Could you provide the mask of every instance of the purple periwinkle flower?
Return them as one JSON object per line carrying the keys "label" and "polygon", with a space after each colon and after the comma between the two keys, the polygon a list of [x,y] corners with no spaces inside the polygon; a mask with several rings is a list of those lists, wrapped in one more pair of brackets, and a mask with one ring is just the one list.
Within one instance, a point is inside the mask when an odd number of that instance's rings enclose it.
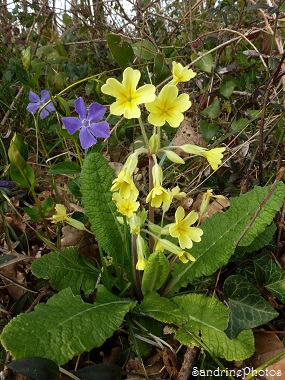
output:
{"label": "purple periwinkle flower", "polygon": [[13,181],[1,180],[0,181],[0,187],[5,188],[11,188],[11,189],[15,187],[15,183]]}
{"label": "purple periwinkle flower", "polygon": [[80,142],[83,149],[89,148],[90,147],[97,143],[97,139],[94,137],[101,138],[108,138],[110,135],[110,130],[108,122],[104,121],[101,121],[106,111],[105,107],[98,103],[93,103],[89,106],[88,111],[85,106],[83,98],[79,97],[74,103],[76,111],[79,115],[79,118],[75,117],[64,117],[61,119],[69,134],[73,135],[76,131],[80,130],[79,135]]}
{"label": "purple periwinkle flower", "polygon": [[[30,102],[27,107],[28,112],[35,114],[37,111],[39,109],[48,101],[50,100],[50,95],[48,91],[46,90],[42,90],[41,93],[41,98],[35,93],[31,91],[29,93],[29,98]],[[46,118],[49,114],[49,112],[55,111],[55,109],[54,104],[50,103],[44,108],[43,108],[39,115],[41,119],[42,119]]]}

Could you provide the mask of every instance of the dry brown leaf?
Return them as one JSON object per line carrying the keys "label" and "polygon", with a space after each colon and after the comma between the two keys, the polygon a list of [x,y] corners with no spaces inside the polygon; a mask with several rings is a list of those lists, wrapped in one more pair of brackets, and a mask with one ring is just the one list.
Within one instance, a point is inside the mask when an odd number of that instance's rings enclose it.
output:
{"label": "dry brown leaf", "polygon": [[5,217],[5,219],[9,225],[10,225],[17,235],[21,235],[26,229],[26,224],[24,223],[19,215],[11,213],[7,213]]}
{"label": "dry brown leaf", "polygon": [[[223,212],[224,208],[226,208],[230,206],[230,201],[229,199],[225,197],[224,199],[215,199],[213,198],[209,206],[207,213],[206,213],[202,216],[201,221],[203,221],[207,218],[210,217],[217,212]],[[202,200],[203,195],[201,192],[197,197],[193,205],[192,209],[197,212],[199,212]]]}
{"label": "dry brown leaf", "polygon": [[61,247],[62,249],[68,247],[73,246],[77,247],[79,253],[83,255],[95,259],[100,259],[98,248],[94,242],[94,236],[85,231],[76,229],[74,227],[67,225],[62,228],[62,232]]}
{"label": "dry brown leaf", "polygon": [[[206,141],[205,141],[200,133],[198,133],[196,129],[192,127],[192,124],[191,119],[185,118],[181,125],[173,142],[174,147],[175,146],[180,146],[184,144],[189,144],[198,145],[202,147],[206,147],[207,145]],[[181,156],[184,157],[188,156],[188,154],[184,152],[180,149],[176,149],[176,153]]]}

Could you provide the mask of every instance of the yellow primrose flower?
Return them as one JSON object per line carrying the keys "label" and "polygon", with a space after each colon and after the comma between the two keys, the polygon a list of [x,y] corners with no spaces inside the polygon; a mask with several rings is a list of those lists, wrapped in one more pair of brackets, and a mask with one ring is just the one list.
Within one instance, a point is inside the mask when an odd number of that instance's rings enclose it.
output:
{"label": "yellow primrose flower", "polygon": [[199,228],[190,226],[195,223],[198,219],[198,215],[196,211],[191,211],[185,218],[185,212],[183,207],[179,206],[175,214],[175,223],[169,224],[169,232],[172,237],[178,238],[180,247],[183,249],[188,248],[192,248],[193,244],[192,240],[196,242],[201,242],[201,236],[203,235],[203,231]]}
{"label": "yellow primrose flower", "polygon": [[193,70],[188,68],[190,66],[183,67],[182,64],[181,64],[174,61],[172,63],[172,68],[173,80],[169,83],[175,85],[180,82],[186,82],[195,77],[197,75],[196,74]]}
{"label": "yellow primrose flower", "polygon": [[128,198],[124,198],[118,193],[114,193],[112,198],[115,202],[117,207],[118,212],[130,218],[134,215],[132,214],[137,211],[140,205],[136,200],[137,196],[133,194]]}
{"label": "yellow primrose flower", "polygon": [[223,152],[224,152],[226,148],[222,147],[223,148],[214,148],[210,150],[208,150],[202,153],[203,156],[205,157],[212,168],[214,170],[218,169],[218,166],[221,165],[223,157]]}
{"label": "yellow primrose flower", "polygon": [[209,150],[205,148],[198,146],[190,144],[185,144],[179,147],[180,148],[187,153],[201,156],[205,157],[212,168],[214,170],[216,170],[221,163],[223,158],[223,154],[221,154],[225,151],[226,147],[218,148],[214,148]]}
{"label": "yellow primrose flower", "polygon": [[195,262],[195,258],[188,252],[182,250],[174,244],[170,242],[166,239],[159,239],[159,240],[156,246],[156,249],[162,251],[162,253],[164,249],[168,251],[177,255],[180,260],[184,263],[186,263],[190,260]]}
{"label": "yellow primrose flower", "polygon": [[186,193],[184,192],[180,192],[180,190],[179,186],[177,186],[170,190],[168,189],[169,194],[171,198],[170,201],[171,202],[167,204],[163,203],[162,208],[163,212],[165,213],[169,210],[170,206],[171,203],[173,199],[181,200],[181,199],[186,197]]}
{"label": "yellow primrose flower", "polygon": [[138,259],[136,266],[136,269],[139,270],[144,270],[146,265],[147,260],[146,260],[145,256],[146,248],[146,244],[144,240],[140,234],[138,234],[136,238],[136,245],[137,249]]}
{"label": "yellow primrose flower", "polygon": [[143,87],[136,88],[140,79],[141,75],[140,70],[135,70],[129,67],[124,70],[123,75],[123,80],[121,84],[117,79],[113,78],[109,78],[103,86],[102,85],[101,91],[105,94],[112,96],[116,98],[115,102],[111,104],[110,109],[110,113],[114,115],[124,115],[124,117],[128,119],[135,118],[139,118],[141,114],[140,108],[138,106],[139,104],[151,102],[155,99],[155,86],[148,84],[141,86]]}
{"label": "yellow primrose flower", "polygon": [[64,222],[68,224],[77,229],[82,230],[89,232],[85,227],[83,223],[77,220],[67,216],[66,207],[61,204],[56,204],[55,206],[56,214],[51,217],[51,222],[54,223]]}
{"label": "yellow primrose flower", "polygon": [[171,198],[167,190],[164,188],[159,184],[155,185],[148,195],[146,199],[147,204],[150,200],[151,202],[151,206],[153,207],[157,207],[157,208],[161,206],[162,202],[169,204],[171,203]]}
{"label": "yellow primrose flower", "polygon": [[61,204],[56,204],[55,206],[56,214],[52,216],[51,221],[52,219],[52,223],[57,223],[63,221],[64,221],[68,218],[65,206],[64,206]]}
{"label": "yellow primrose flower", "polygon": [[134,183],[134,182],[129,173],[122,169],[117,178],[113,180],[113,184],[110,190],[111,190],[112,192],[119,191],[120,196],[124,198],[128,198],[132,195],[137,197],[139,193],[139,192]]}
{"label": "yellow primrose flower", "polygon": [[183,112],[189,109],[191,105],[191,101],[189,99],[189,95],[184,93],[178,96],[178,90],[176,86],[172,85],[165,85],[162,89],[158,96],[153,102],[146,104],[146,108],[150,113],[148,117],[148,122],[155,126],[163,126],[167,121],[170,126],[174,128],[178,128],[184,118]]}
{"label": "yellow primrose flower", "polygon": [[208,189],[206,193],[203,194],[202,201],[200,206],[199,215],[199,221],[200,221],[202,216],[207,212],[209,207],[210,201],[213,198],[220,199],[222,199],[226,198],[222,195],[214,195],[212,189]]}
{"label": "yellow primrose flower", "polygon": [[161,184],[163,179],[163,175],[161,167],[156,163],[155,163],[152,169],[152,173],[154,186],[151,190],[146,199],[147,204],[150,200],[151,202],[151,206],[154,207],[160,207],[162,203],[163,202],[167,204],[171,204],[171,200],[170,193],[164,188],[163,188]]}

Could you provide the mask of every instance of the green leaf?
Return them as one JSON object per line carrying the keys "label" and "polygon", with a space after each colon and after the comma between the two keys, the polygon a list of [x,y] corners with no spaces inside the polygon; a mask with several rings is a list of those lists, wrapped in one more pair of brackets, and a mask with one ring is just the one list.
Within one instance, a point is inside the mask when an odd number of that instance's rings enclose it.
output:
{"label": "green leaf", "polygon": [[32,223],[33,222],[36,222],[40,220],[41,218],[40,213],[39,215],[39,210],[36,208],[32,206],[28,206],[30,207],[23,207],[23,209],[27,214],[30,218]]}
{"label": "green leaf", "polygon": [[235,87],[236,86],[234,82],[230,81],[225,81],[227,82],[222,82],[220,86],[220,92],[225,98],[229,99],[232,94]]}
{"label": "green leaf", "polygon": [[74,296],[69,287],[63,290],[48,300],[46,304],[38,304],[32,312],[28,314],[21,314],[15,318],[5,326],[1,335],[1,341],[4,347],[11,352],[11,355],[16,359],[27,357],[38,356],[53,360],[59,365],[63,365],[77,355],[90,350],[95,347],[99,347],[104,343],[107,338],[111,337],[115,330],[120,327],[125,315],[133,305],[131,301],[118,298],[110,293],[101,285],[98,285],[97,294],[95,304],[84,303],[79,295]]}
{"label": "green leaf", "polygon": [[54,208],[54,202],[52,198],[50,197],[46,197],[48,198],[45,198],[42,204],[42,210],[45,216],[47,216],[50,211]]}
{"label": "green leaf", "polygon": [[120,257],[124,247],[123,239],[122,226],[118,223],[117,218],[118,215],[115,204],[112,199],[112,194],[110,190],[114,176],[114,170],[110,168],[106,159],[102,157],[99,153],[91,153],[84,161],[80,179],[81,183],[82,202],[84,206],[85,212],[91,223],[91,228],[102,248],[110,255],[116,257]]}
{"label": "green leaf", "polygon": [[79,165],[75,162],[67,161],[65,162],[61,162],[57,164],[56,164],[51,168],[48,170],[47,174],[49,175],[62,174],[69,175],[76,174],[80,173],[81,169]]}
{"label": "green leaf", "polygon": [[[211,54],[207,54],[207,55],[200,59],[196,62],[194,64],[198,69],[205,72],[210,73],[212,72],[213,62],[213,58]],[[205,50],[198,54],[192,54],[191,57],[191,61],[193,61],[197,59],[201,55],[207,52]]]}
{"label": "green leaf", "polygon": [[160,295],[154,292],[151,292],[146,295],[140,305],[139,308],[143,313],[147,313],[153,318],[159,321],[167,323],[172,323],[180,326],[187,322],[188,318],[186,312],[182,309],[181,309],[174,303],[168,299],[160,296]]}
{"label": "green leaf", "polygon": [[230,314],[229,323],[226,332],[230,339],[234,338],[236,336],[243,330],[245,330],[259,326],[273,319],[279,315],[260,295],[259,291],[247,280],[243,276],[234,275],[226,278],[224,285],[224,293],[226,298],[228,298],[228,303],[230,310]]}
{"label": "green leaf", "polygon": [[60,96],[58,96],[57,94],[56,99],[58,102],[60,106],[60,107],[64,112],[66,116],[70,116],[70,109],[68,104],[65,99]]}
{"label": "green leaf", "polygon": [[72,290],[73,294],[80,294],[81,288],[87,296],[95,289],[99,273],[99,270],[95,268],[93,262],[89,259],[79,254],[76,247],[69,247],[62,250],[60,253],[52,252],[41,257],[34,261],[31,266],[32,273],[39,278],[43,278],[49,280],[51,285],[54,289],[59,291],[69,287]]}
{"label": "green leaf", "polygon": [[114,58],[123,69],[130,65],[128,64],[133,61],[134,56],[134,52],[132,47],[130,43],[124,40],[123,39],[120,35],[114,34],[108,33],[110,34],[106,34],[106,39],[110,50]]}
{"label": "green leaf", "polygon": [[137,57],[147,60],[153,60],[155,57],[157,53],[157,50],[155,46],[150,41],[146,40],[143,40],[132,44],[132,47],[134,52]]}
{"label": "green leaf", "polygon": [[7,364],[8,368],[16,372],[35,380],[55,380],[59,378],[60,374],[58,365],[53,361],[45,358],[37,357],[29,357],[31,358],[26,358],[13,361]]}
{"label": "green leaf", "polygon": [[220,103],[218,97],[215,97],[212,103],[206,108],[202,111],[202,114],[211,119],[215,119],[219,117],[220,113]]}
{"label": "green leaf", "polygon": [[196,339],[192,337],[180,328],[176,333],[176,337],[180,343],[191,346],[201,339],[203,343],[213,355],[224,358],[229,361],[236,360],[243,360],[251,356],[254,352],[254,338],[251,330],[241,332],[235,339],[231,340],[228,338],[224,331],[227,326],[229,309],[216,299],[197,294],[190,294],[188,295],[175,297],[171,300],[187,313],[188,317],[188,322],[182,327],[195,335]]}
{"label": "green leaf", "polygon": [[[235,198],[231,198],[231,206],[225,213],[215,213],[212,217],[205,220],[200,227],[204,232],[201,242],[194,244],[190,252],[197,260],[188,264],[178,263],[174,269],[172,278],[164,291],[164,295],[169,293],[172,294],[188,284],[190,280],[203,275],[209,276],[223,266],[227,264],[236,247],[236,242],[247,227],[252,217],[259,207],[270,189],[269,186],[263,188],[255,187],[252,191]],[[276,213],[281,207],[284,197],[284,184],[280,182],[271,195],[260,210],[260,212],[255,221],[240,243],[251,245],[254,239],[264,231],[265,227],[271,223]]]}
{"label": "green leaf", "polygon": [[157,251],[149,256],[143,275],[142,280],[142,291],[144,295],[151,292],[159,289],[164,283],[167,280],[170,269],[170,265],[168,260],[162,252]]}
{"label": "green leaf", "polygon": [[81,369],[73,373],[73,374],[81,379],[88,380],[121,380],[122,376],[122,368],[119,366],[115,364],[110,364],[100,363],[98,364],[89,366]]}
{"label": "green leaf", "polygon": [[246,246],[238,246],[234,254],[234,258],[238,258],[242,257],[245,253],[250,252],[258,251],[260,249],[269,244],[273,237],[276,231],[276,226],[273,222],[271,225],[267,226],[263,232],[256,237],[250,245]]}
{"label": "green leaf", "polygon": [[200,123],[200,131],[202,135],[206,142],[209,142],[217,133],[219,129],[220,128],[218,124],[214,123],[210,123],[206,120],[202,120]]}
{"label": "green leaf", "polygon": [[162,82],[171,75],[171,73],[168,67],[166,66],[165,59],[162,54],[156,54],[155,56],[153,70],[153,84],[156,85],[160,84]]}
{"label": "green leaf", "polygon": [[22,173],[21,172],[15,165],[11,163],[10,166],[10,171],[11,179],[19,186],[23,188],[29,188],[35,185],[35,176],[32,167],[27,164],[25,169],[22,169]]}
{"label": "green leaf", "polygon": [[267,265],[265,269],[266,283],[266,289],[268,290],[275,296],[283,303],[285,303],[285,273],[283,269],[278,267],[273,261],[274,260],[270,260]]}

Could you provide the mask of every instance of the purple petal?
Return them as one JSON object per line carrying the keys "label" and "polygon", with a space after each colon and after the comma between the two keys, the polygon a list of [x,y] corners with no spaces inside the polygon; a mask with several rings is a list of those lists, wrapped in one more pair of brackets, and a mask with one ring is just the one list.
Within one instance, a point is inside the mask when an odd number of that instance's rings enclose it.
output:
{"label": "purple petal", "polygon": [[79,137],[81,145],[83,149],[86,149],[96,144],[97,142],[97,141],[93,135],[92,135],[88,129],[89,128],[82,128],[79,134]]}
{"label": "purple petal", "polygon": [[35,93],[31,91],[29,93],[29,100],[34,103],[39,103],[40,101],[40,97]]}
{"label": "purple petal", "polygon": [[85,106],[84,101],[82,97],[80,97],[74,101],[75,108],[81,119],[82,120],[86,120],[87,110]]}
{"label": "purple petal", "polygon": [[40,104],[38,103],[29,103],[26,109],[27,109],[28,112],[33,113],[33,114],[37,112],[37,111],[40,107]]}
{"label": "purple petal", "polygon": [[50,103],[44,108],[49,111],[51,111],[49,112],[55,111],[55,108],[53,104],[51,103]]}
{"label": "purple petal", "polygon": [[13,188],[15,187],[15,183],[11,181],[1,180],[0,181],[0,187],[5,188]]}
{"label": "purple petal", "polygon": [[72,135],[73,134],[78,130],[83,127],[82,121],[79,119],[75,117],[64,117],[61,119],[64,125],[68,131],[68,133]]}
{"label": "purple petal", "polygon": [[96,122],[101,121],[106,111],[106,108],[100,104],[98,103],[92,103],[89,108],[88,113],[88,120],[91,122]]}
{"label": "purple petal", "polygon": [[49,114],[49,112],[44,108],[40,113],[39,117],[42,119],[46,118]]}
{"label": "purple petal", "polygon": [[41,93],[41,102],[45,103],[46,102],[49,100],[50,100],[50,95],[48,91],[46,90],[42,90]]}
{"label": "purple petal", "polygon": [[94,136],[104,138],[108,138],[110,135],[110,131],[109,124],[106,122],[104,121],[102,122],[90,124],[89,129]]}

